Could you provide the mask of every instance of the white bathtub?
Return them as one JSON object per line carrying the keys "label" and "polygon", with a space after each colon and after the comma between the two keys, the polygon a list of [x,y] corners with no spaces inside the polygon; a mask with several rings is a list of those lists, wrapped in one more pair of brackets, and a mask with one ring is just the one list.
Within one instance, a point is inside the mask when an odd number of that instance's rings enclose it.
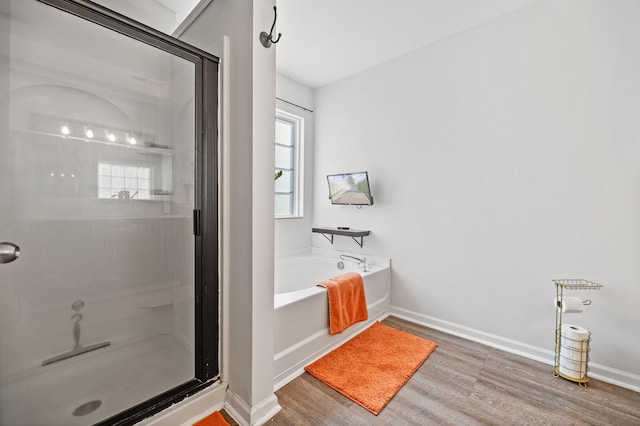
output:
{"label": "white bathtub", "polygon": [[[315,248],[308,252],[275,258],[275,286],[274,375],[274,389],[278,389],[303,372],[304,366],[338,346],[388,314],[390,287],[390,260],[385,258]],[[355,324],[342,333],[334,336],[329,335],[328,303],[326,289],[316,286],[322,281],[346,272],[359,272],[363,277],[366,298],[369,316],[368,320]],[[338,269],[337,264],[341,254],[367,258],[370,270],[366,272],[359,271],[356,263],[344,260],[344,269]]]}

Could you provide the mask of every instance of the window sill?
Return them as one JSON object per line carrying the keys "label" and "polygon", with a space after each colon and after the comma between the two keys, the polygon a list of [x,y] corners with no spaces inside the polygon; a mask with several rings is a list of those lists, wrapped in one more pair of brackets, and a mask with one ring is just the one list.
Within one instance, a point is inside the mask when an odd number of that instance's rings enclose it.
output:
{"label": "window sill", "polygon": [[273,217],[277,220],[280,219],[302,219],[305,217],[303,216],[277,216]]}

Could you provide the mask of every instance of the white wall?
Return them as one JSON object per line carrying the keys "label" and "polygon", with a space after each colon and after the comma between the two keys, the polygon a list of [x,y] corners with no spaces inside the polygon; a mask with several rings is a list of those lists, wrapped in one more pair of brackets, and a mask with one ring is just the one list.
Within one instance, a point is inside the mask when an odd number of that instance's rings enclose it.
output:
{"label": "white wall", "polygon": [[280,218],[275,220],[275,254],[287,251],[311,247],[311,236],[313,201],[313,180],[314,114],[301,108],[288,104],[292,103],[309,110],[313,111],[314,99],[313,90],[281,74],[276,74],[276,97],[280,99],[276,101],[276,108],[298,116],[304,118],[303,168],[303,216],[295,218]]}
{"label": "white wall", "polygon": [[314,107],[314,90],[305,85],[280,73],[276,73],[276,97],[287,101],[312,111]]}
{"label": "white wall", "polygon": [[[553,278],[583,278],[605,284],[603,291],[574,294],[594,300],[584,313],[564,318],[592,330],[591,373],[640,390],[640,342],[637,338],[640,297],[640,125],[640,53],[636,47],[640,36],[640,5],[634,1],[577,0],[541,1],[316,91],[316,133],[313,226],[345,225],[373,231],[361,251],[349,238],[336,239],[336,248],[392,257],[392,302],[396,313],[550,362],[554,345]],[[329,205],[324,175],[334,172],[369,170],[375,205],[360,209]],[[324,248],[330,244],[314,233],[313,244]]]}

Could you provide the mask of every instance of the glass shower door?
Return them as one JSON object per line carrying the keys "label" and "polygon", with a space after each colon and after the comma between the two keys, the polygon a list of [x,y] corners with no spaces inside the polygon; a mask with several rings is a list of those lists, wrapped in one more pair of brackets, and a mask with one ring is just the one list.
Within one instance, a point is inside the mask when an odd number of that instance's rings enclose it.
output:
{"label": "glass shower door", "polygon": [[3,1],[0,12],[0,276],[0,424],[67,425],[96,423],[195,378],[195,302],[196,258],[193,215],[196,204],[196,63],[33,0]]}

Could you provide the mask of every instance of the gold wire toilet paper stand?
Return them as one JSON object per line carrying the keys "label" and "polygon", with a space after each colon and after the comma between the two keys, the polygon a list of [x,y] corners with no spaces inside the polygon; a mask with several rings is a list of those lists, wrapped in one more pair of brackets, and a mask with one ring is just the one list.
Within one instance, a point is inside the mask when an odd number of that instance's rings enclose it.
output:
{"label": "gold wire toilet paper stand", "polygon": [[[563,310],[556,306],[555,350],[554,365],[553,375],[556,377],[562,377],[568,380],[576,382],[585,389],[588,385],[588,366],[591,337],[590,331],[586,340],[574,340],[562,335],[562,324]],[[556,301],[562,300],[564,290],[599,290],[604,286],[593,282],[582,279],[553,279],[556,287]],[[578,352],[580,360],[578,370],[573,369],[563,366],[563,369],[572,371],[573,375],[566,374],[560,371],[562,355],[561,354],[563,347],[573,353]],[[563,340],[566,345],[568,340],[571,346],[562,346]]]}

